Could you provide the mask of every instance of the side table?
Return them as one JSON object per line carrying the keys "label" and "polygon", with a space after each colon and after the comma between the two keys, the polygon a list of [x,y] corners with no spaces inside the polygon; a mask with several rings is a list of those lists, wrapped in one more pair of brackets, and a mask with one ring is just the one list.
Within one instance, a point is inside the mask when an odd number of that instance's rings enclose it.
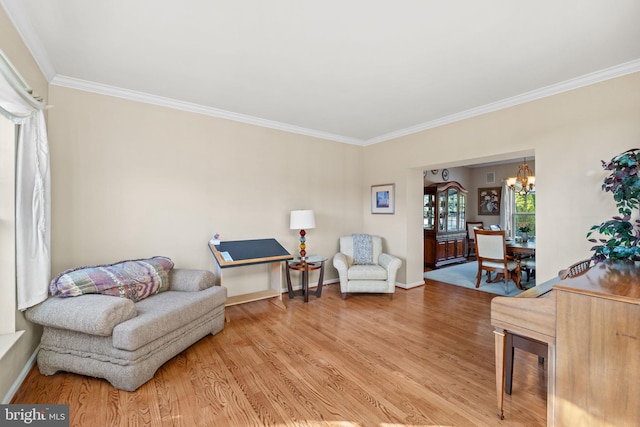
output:
{"label": "side table", "polygon": [[[317,297],[321,297],[324,273],[324,267],[326,258],[321,256],[313,255],[303,259],[297,258],[291,261],[286,261],[286,276],[289,298],[291,299],[297,295],[302,295],[304,298],[304,302],[308,302],[309,292],[309,272],[315,270],[320,270],[317,289],[313,294]],[[290,270],[301,271],[301,289],[298,291],[293,291],[290,275]]]}

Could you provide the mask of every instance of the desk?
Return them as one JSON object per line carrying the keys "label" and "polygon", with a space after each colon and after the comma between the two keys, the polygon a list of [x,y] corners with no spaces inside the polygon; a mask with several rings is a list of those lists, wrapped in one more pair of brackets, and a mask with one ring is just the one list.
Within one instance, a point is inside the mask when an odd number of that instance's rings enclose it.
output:
{"label": "desk", "polygon": [[285,308],[282,298],[282,270],[280,262],[293,259],[292,255],[283,248],[276,239],[266,239],[231,241],[221,242],[217,246],[210,243],[208,245],[216,261],[214,271],[221,286],[223,278],[222,269],[256,264],[267,263],[271,265],[269,289],[251,293],[229,297],[224,307],[265,299],[273,299],[272,302],[280,307]]}
{"label": "desk", "polygon": [[[297,295],[302,295],[304,298],[304,302],[308,302],[309,290],[309,272],[315,270],[320,270],[318,285],[314,294],[318,298],[321,296],[322,290],[324,271],[324,266],[326,258],[319,256],[309,256],[306,260],[296,259],[292,261],[287,261],[286,277],[289,297],[290,299]],[[302,275],[301,280],[301,291],[293,291],[290,275],[290,270],[300,271]]]}

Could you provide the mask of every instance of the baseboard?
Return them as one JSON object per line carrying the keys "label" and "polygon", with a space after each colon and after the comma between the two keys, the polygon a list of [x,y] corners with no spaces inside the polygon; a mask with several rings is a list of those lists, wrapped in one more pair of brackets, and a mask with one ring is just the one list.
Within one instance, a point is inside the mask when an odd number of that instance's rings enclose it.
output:
{"label": "baseboard", "polygon": [[407,284],[396,282],[396,287],[398,287],[406,290],[425,285],[425,282],[423,281],[419,281],[413,283]]}
{"label": "baseboard", "polygon": [[27,375],[35,363],[36,357],[39,350],[39,344],[35,350],[18,376],[4,398],[1,404],[9,404],[17,391],[20,387],[24,381]]}

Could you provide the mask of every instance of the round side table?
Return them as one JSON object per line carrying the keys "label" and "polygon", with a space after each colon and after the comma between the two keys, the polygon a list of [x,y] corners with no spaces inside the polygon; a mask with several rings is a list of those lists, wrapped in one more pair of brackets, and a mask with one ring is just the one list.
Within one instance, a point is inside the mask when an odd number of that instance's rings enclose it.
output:
{"label": "round side table", "polygon": [[[286,276],[289,298],[291,299],[298,295],[302,295],[304,298],[304,302],[308,302],[309,292],[309,272],[315,270],[320,270],[318,285],[315,292],[313,293],[317,298],[321,297],[324,273],[325,257],[315,255],[311,255],[303,259],[298,258],[286,262]],[[293,291],[290,275],[290,270],[301,271],[301,289],[297,291]]]}

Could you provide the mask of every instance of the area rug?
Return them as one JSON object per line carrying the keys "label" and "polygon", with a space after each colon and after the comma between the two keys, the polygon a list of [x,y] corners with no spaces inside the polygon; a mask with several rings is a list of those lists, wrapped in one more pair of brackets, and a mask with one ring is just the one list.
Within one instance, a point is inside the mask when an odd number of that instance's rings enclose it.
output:
{"label": "area rug", "polygon": [[[477,261],[445,267],[424,273],[424,278],[467,288],[504,296],[514,296],[519,294],[524,291],[517,288],[514,282],[509,280],[508,293],[505,292],[505,285],[504,281],[493,283],[486,283],[486,274],[483,274],[479,289],[475,287],[477,270],[478,268]],[[528,289],[536,285],[535,278],[531,278],[529,282],[524,282],[526,276],[523,272],[522,285]]]}

